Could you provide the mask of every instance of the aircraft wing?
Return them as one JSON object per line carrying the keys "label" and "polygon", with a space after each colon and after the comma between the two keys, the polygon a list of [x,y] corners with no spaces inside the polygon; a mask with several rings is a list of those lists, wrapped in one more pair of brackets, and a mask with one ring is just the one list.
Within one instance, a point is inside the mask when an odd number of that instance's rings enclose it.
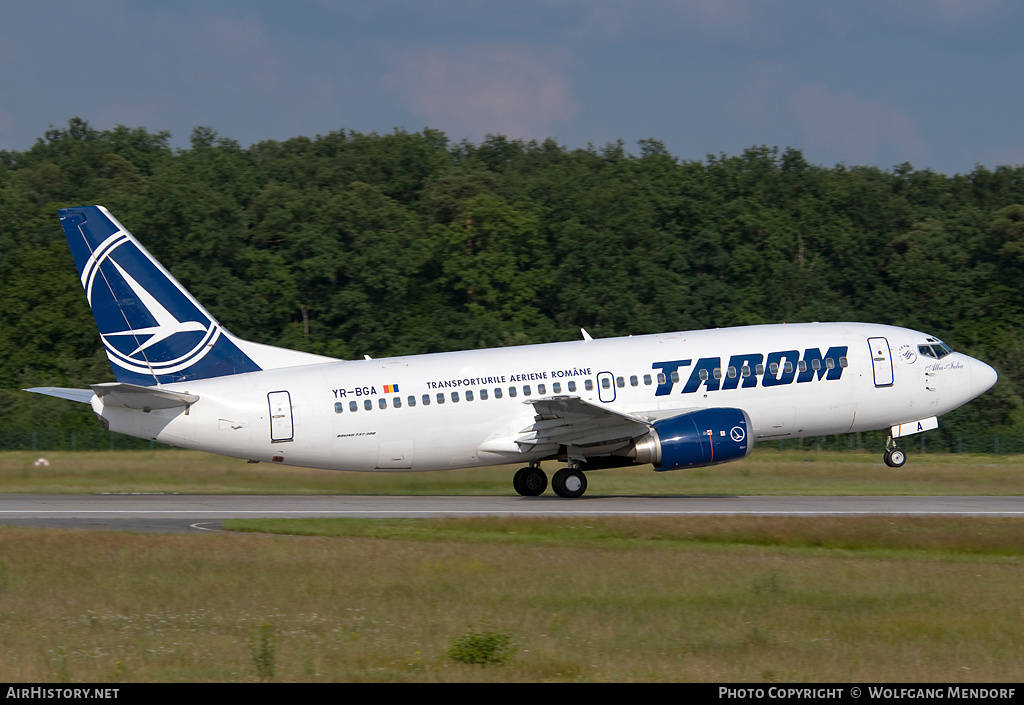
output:
{"label": "aircraft wing", "polygon": [[[659,417],[658,412],[627,413],[596,405],[573,396],[558,396],[549,398],[533,399],[523,402],[532,405],[537,413],[533,424],[521,430],[515,441],[520,447],[553,444],[563,445],[568,448],[585,447],[588,454],[596,454],[616,448],[648,432]],[[680,415],[689,411],[674,410],[663,417]]]}

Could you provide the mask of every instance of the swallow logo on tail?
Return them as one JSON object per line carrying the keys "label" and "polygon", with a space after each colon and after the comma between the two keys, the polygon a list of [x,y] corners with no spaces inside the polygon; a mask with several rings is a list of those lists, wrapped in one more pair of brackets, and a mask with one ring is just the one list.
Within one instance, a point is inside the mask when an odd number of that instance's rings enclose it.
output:
{"label": "swallow logo on tail", "polygon": [[118,381],[146,385],[158,384],[254,371],[261,369],[237,347],[223,328],[104,208],[92,206],[61,211],[62,222],[105,348]]}

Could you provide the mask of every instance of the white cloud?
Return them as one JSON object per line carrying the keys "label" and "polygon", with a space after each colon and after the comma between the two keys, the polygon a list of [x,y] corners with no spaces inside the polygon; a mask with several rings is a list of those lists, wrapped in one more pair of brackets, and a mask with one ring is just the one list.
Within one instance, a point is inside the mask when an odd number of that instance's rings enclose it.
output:
{"label": "white cloud", "polygon": [[542,139],[552,134],[554,126],[565,123],[575,115],[578,107],[572,96],[571,83],[565,70],[566,56],[558,51],[536,51],[520,46],[509,45],[450,49],[434,49],[406,55],[399,59],[393,71],[383,79],[383,85],[398,94],[406,108],[422,119],[458,138],[465,136],[478,139],[487,133],[499,133],[513,138]]}
{"label": "white cloud", "polygon": [[182,67],[190,85],[205,94],[220,96],[237,92],[273,90],[282,84],[280,49],[264,19],[254,14],[231,15],[216,12],[194,16],[165,14],[159,19],[166,32],[165,39],[151,49],[151,57]]}
{"label": "white cloud", "polygon": [[770,45],[777,41],[784,24],[779,21],[782,15],[773,4],[749,0],[640,0],[630,3],[613,0],[589,0],[578,5],[582,18],[571,35],[582,41],[598,41],[625,42],[642,41],[646,38],[673,38],[679,41],[721,43],[729,45],[758,46]]}
{"label": "white cloud", "polygon": [[881,100],[864,99],[851,93],[836,94],[821,84],[812,84],[800,88],[792,94],[789,103],[793,118],[800,127],[805,144],[815,150],[836,155],[838,159],[855,164],[876,163],[887,155],[900,155],[899,160],[919,164],[924,161],[928,151],[916,122],[905,113]]}
{"label": "white cloud", "polygon": [[988,24],[998,17],[1008,5],[1004,0],[904,0],[896,3],[886,0],[882,2],[876,2],[874,9],[876,14],[887,18],[895,24],[916,27],[926,27],[946,32],[955,32]]}

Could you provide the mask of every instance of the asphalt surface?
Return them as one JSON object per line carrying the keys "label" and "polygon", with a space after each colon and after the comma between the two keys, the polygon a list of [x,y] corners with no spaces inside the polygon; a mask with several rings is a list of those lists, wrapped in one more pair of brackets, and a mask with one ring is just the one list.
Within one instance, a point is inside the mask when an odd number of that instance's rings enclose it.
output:
{"label": "asphalt surface", "polygon": [[590,495],[570,501],[553,496],[530,497],[508,496],[291,496],[128,494],[76,495],[0,494],[0,525],[149,532],[199,531],[217,529],[221,521],[232,518],[293,517],[427,518],[436,517],[484,516],[742,515],[788,516],[890,515],[915,516],[939,515],[960,516],[1024,517],[1024,497],[992,496],[888,496],[884,497],[784,496],[612,496]]}

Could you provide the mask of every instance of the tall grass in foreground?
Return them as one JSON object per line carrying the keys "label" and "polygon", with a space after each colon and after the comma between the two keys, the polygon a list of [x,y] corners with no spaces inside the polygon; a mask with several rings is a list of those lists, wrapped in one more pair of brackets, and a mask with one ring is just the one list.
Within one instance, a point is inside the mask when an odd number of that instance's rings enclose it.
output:
{"label": "tall grass in foreground", "polygon": [[[451,520],[436,522],[372,522],[397,529],[373,535],[368,522],[349,524],[363,536],[291,537],[246,534],[156,535],[0,528],[0,680],[5,681],[673,681],[1024,681],[1024,605],[1020,599],[1024,521],[1010,519],[914,520],[866,518],[789,521],[779,518],[732,520],[629,519]],[[465,664],[449,656],[475,625],[488,625],[488,633],[507,635],[516,649],[503,663]]]}
{"label": "tall grass in foreground", "polygon": [[[45,453],[49,466],[37,468],[34,463],[41,453],[0,452],[0,485],[6,493],[162,492],[217,494],[323,494],[514,495],[511,478],[518,466],[412,473],[356,473],[286,467],[267,463],[249,464],[242,460],[183,450],[103,451]],[[756,449],[750,458],[725,465],[664,473],[653,472],[650,466],[589,472],[589,495],[718,495],[1024,495],[1024,456],[913,455],[899,471],[885,466],[877,453],[783,452],[764,446]],[[555,463],[544,464],[550,475],[559,465]]]}

